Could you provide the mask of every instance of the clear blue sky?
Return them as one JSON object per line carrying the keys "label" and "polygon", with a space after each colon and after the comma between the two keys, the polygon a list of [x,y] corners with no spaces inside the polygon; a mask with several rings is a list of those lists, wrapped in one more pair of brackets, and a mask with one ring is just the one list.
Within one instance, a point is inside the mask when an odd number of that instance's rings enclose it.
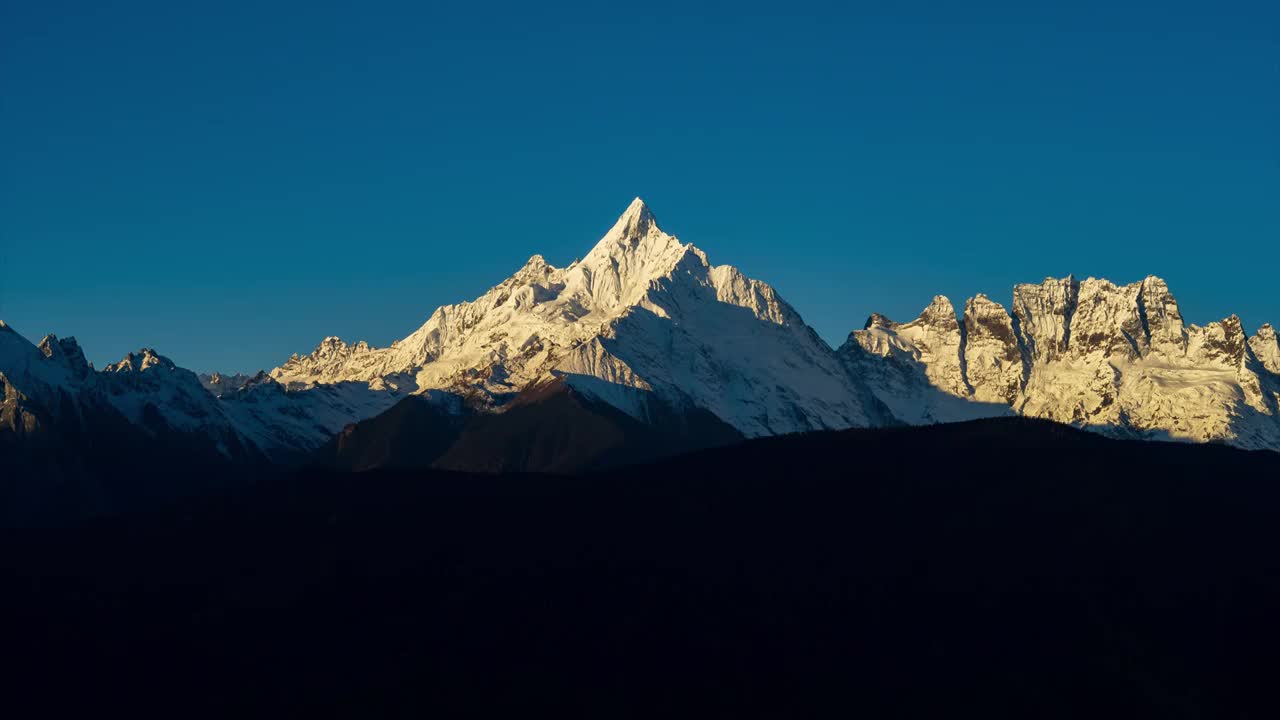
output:
{"label": "clear blue sky", "polygon": [[383,344],[413,331],[439,304],[474,298],[537,252],[560,265],[584,253],[636,194],[646,198],[665,229],[774,286],[833,344],[874,311],[909,320],[939,291],[958,303],[980,291],[1008,304],[1012,283],[1074,273],[1131,282],[1153,272],[1168,279],[1189,320],[1202,323],[1238,312],[1250,331],[1264,321],[1280,323],[1280,11],[1277,2],[1022,2],[744,3],[421,3],[119,3],[4,0],[0,21],[0,316],[33,340],[47,332],[77,336],[98,366],[145,344],[196,370],[269,368],[331,334]]}

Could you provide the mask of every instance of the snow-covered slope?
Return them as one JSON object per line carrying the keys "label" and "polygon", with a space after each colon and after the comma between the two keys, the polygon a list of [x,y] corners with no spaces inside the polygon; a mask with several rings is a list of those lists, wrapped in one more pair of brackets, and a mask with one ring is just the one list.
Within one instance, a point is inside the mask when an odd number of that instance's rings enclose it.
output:
{"label": "snow-covered slope", "polygon": [[937,295],[915,320],[907,323],[896,323],[879,314],[873,314],[862,330],[852,332],[849,339],[837,352],[852,374],[864,379],[873,392],[892,412],[896,419],[909,424],[948,422],[1012,414],[1007,405],[977,402],[967,377],[965,336],[950,300]]}
{"label": "snow-covered slope", "polygon": [[74,338],[60,339],[50,334],[34,345],[0,321],[0,374],[6,387],[6,399],[39,426],[82,435],[94,432],[101,423],[125,424],[149,437],[162,438],[185,437],[195,444],[207,445],[229,459],[240,459],[252,451],[220,402],[206,391],[195,374],[178,366],[150,349],[144,349],[95,372]]}
{"label": "snow-covered slope", "polygon": [[220,403],[202,385],[195,373],[177,366],[148,347],[129,354],[119,362],[108,365],[84,387],[84,391],[103,398],[136,425],[156,434],[175,431],[209,438],[224,455],[232,455],[236,446],[243,444],[240,434]]}
{"label": "snow-covered slope", "polygon": [[275,460],[287,460],[321,446],[347,425],[379,414],[407,395],[408,391],[393,384],[356,381],[318,384],[288,388],[265,373],[261,372],[243,381],[235,390],[220,394],[221,406],[240,431]]}
{"label": "snow-covered slope", "polygon": [[212,395],[219,398],[233,393],[254,379],[256,375],[237,373],[226,375],[217,372],[197,375],[201,383]]}
{"label": "snow-covered slope", "polygon": [[213,488],[249,481],[267,462],[262,452],[240,430],[219,401],[204,388],[196,376],[147,348],[97,372],[88,362],[74,339],[49,336],[34,345],[5,324],[0,322],[0,454],[6,472],[0,472],[0,525],[57,523],[101,513],[163,504]]}
{"label": "snow-covered slope", "polygon": [[66,346],[50,335],[37,347],[3,321],[0,321],[0,373],[13,385],[38,402],[42,402],[53,408],[59,406],[59,394],[76,386],[78,382],[72,370],[67,350],[83,359],[83,355],[72,338]]}
{"label": "snow-covered slope", "polygon": [[475,397],[493,406],[525,387],[554,377],[638,417],[645,411],[637,393],[653,393],[676,407],[703,407],[748,436],[828,428],[870,426],[892,419],[860,380],[846,371],[831,350],[767,284],[748,278],[730,266],[712,266],[702,251],[662,231],[647,206],[637,198],[585,258],[558,269],[536,254],[512,276],[474,301],[438,308],[419,329],[384,349],[327,337],[308,357],[295,356],[270,374],[291,389],[344,382],[387,384],[390,378],[412,377],[416,390],[437,389]]}
{"label": "snow-covered slope", "polygon": [[952,398],[988,403],[984,408],[1051,419],[1114,434],[1196,441],[1222,441],[1246,448],[1280,449],[1280,354],[1274,329],[1266,324],[1250,339],[1235,316],[1202,327],[1184,324],[1177,303],[1164,281],[1154,276],[1122,287],[1093,277],[1080,282],[1070,277],[1014,287],[1012,314],[982,294],[968,300],[959,332],[948,300],[937,298],[915,322],[900,325],[874,315],[864,330],[854,332],[839,352],[849,367],[868,376],[877,394],[906,422],[927,422],[964,417],[964,407],[947,403]]}

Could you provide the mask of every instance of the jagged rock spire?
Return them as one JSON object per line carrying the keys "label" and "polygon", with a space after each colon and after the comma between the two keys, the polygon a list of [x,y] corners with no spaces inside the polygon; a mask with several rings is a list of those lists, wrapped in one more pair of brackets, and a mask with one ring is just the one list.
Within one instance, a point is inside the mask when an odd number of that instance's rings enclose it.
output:
{"label": "jagged rock spire", "polygon": [[178,370],[177,366],[168,358],[158,354],[153,348],[143,348],[138,351],[128,353],[120,362],[108,365],[104,368],[105,372],[113,373],[140,372],[146,371],[154,367],[158,367],[171,371]]}
{"label": "jagged rock spire", "polygon": [[53,334],[45,336],[38,345],[38,349],[45,357],[66,367],[76,379],[84,379],[92,370],[92,366],[87,360],[75,337],[59,338]]}
{"label": "jagged rock spire", "polygon": [[1269,324],[1263,324],[1253,337],[1249,339],[1250,348],[1261,363],[1268,371],[1280,375],[1280,340],[1277,335],[1277,331]]}
{"label": "jagged rock spire", "polygon": [[1012,404],[1020,389],[1024,371],[1021,349],[1013,326],[1012,318],[1002,305],[980,293],[967,301],[964,312],[965,339],[963,349],[965,380],[975,399],[984,402]]}

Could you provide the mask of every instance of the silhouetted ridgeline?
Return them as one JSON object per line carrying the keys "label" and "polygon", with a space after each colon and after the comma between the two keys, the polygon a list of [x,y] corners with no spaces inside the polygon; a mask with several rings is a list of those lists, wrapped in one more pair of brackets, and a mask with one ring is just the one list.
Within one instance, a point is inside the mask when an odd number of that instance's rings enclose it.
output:
{"label": "silhouetted ridgeline", "polygon": [[440,714],[557,711],[561,717],[798,715],[1084,717],[1255,717],[1267,715],[1280,656],[1280,555],[1280,455],[1219,447],[1114,441],[1041,421],[997,420],[956,425],[807,434],[758,440],[628,469],[578,476],[482,476],[436,471],[314,472],[244,488],[161,512],[106,519],[70,530],[6,532],[0,570],[0,628],[11,664],[6,699],[34,693],[47,713],[66,705],[123,710],[139,702],[172,708],[296,712],[337,709],[378,716],[391,709]]}

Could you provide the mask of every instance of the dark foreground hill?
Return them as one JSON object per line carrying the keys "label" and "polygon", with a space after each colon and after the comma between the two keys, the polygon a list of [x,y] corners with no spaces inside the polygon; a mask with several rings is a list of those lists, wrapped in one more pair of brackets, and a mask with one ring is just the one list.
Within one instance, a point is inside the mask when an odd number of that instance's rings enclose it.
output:
{"label": "dark foreground hill", "polygon": [[555,709],[560,717],[757,716],[1271,717],[1275,668],[1280,667],[1280,455],[1209,446],[1117,442],[1039,421],[1001,420],[957,425],[788,436],[709,450],[643,467],[586,476],[479,476],[440,472],[309,473],[162,512],[110,519],[72,530],[6,532],[0,570],[0,630],[11,670],[4,674],[6,700],[33,695],[47,714],[69,705],[118,710],[143,702],[174,714],[245,709],[296,714],[308,710],[379,716],[398,709],[434,715],[531,713]]}

